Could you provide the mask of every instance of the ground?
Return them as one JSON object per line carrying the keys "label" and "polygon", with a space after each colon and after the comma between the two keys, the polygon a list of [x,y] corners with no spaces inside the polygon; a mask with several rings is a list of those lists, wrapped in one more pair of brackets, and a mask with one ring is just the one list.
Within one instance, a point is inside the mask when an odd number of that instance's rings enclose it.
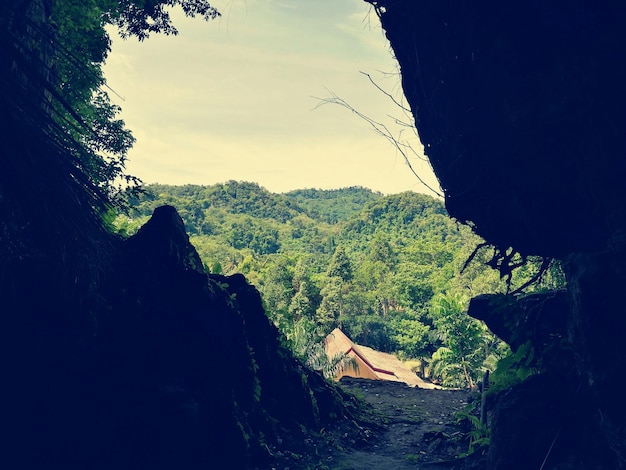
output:
{"label": "ground", "polygon": [[305,456],[280,459],[269,468],[277,470],[313,469],[318,470],[354,470],[453,469],[458,470],[471,467],[466,460],[458,456],[468,451],[467,424],[459,423],[455,415],[466,408],[474,396],[468,390],[438,390],[409,387],[403,383],[378,380],[355,379],[345,377],[339,383],[342,389],[354,395],[365,404],[366,417],[357,424],[360,431],[335,429],[322,430],[322,441],[311,440],[308,454],[316,454],[316,459],[311,460]]}

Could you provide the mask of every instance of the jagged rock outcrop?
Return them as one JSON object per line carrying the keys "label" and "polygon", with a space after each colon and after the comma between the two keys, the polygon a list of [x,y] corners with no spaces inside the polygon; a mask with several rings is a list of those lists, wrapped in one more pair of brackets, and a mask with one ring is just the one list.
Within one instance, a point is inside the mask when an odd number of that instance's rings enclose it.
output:
{"label": "jagged rock outcrop", "polygon": [[511,246],[524,253],[559,257],[578,250],[601,249],[616,228],[625,226],[621,214],[625,195],[621,188],[626,170],[623,154],[622,130],[626,124],[625,68],[620,66],[626,47],[626,35],[620,25],[626,17],[626,8],[618,1],[604,2],[601,7],[588,2],[543,2],[536,0],[512,4],[490,1],[370,0],[376,8],[401,68],[403,87],[425,150],[441,183],[450,215],[462,221],[470,221],[486,240],[503,248]]}
{"label": "jagged rock outcrop", "polygon": [[468,311],[469,315],[484,322],[494,334],[509,345],[514,352],[526,344],[533,349],[534,361],[540,368],[550,367],[551,363],[560,371],[563,365],[563,355],[568,353],[562,349],[566,346],[568,333],[566,327],[570,309],[568,292],[563,290],[517,296],[498,294],[485,294],[477,296],[471,299]]}
{"label": "jagged rock outcrop", "polygon": [[[283,433],[299,433],[301,428],[319,429],[332,413],[341,415],[340,402],[326,383],[304,367],[280,344],[278,332],[265,315],[259,294],[241,275],[225,276],[204,274],[200,259],[189,241],[182,221],[173,207],[164,206],[156,209],[153,216],[138,233],[122,244],[108,290],[112,295],[111,314],[106,326],[104,359],[112,365],[111,375],[124,378],[124,387],[138,402],[119,407],[115,426],[122,426],[129,433],[118,442],[143,462],[149,457],[157,466],[170,461],[164,468],[212,468],[219,464],[224,468],[247,468],[268,458],[266,444],[271,443]],[[107,468],[118,468],[127,462],[113,461]],[[322,393],[315,394],[311,389],[312,384]]]}
{"label": "jagged rock outcrop", "polygon": [[157,207],[152,218],[131,239],[112,241],[113,252],[106,276],[100,281],[97,297],[75,306],[64,314],[83,324],[83,329],[71,329],[56,317],[55,299],[50,297],[47,310],[33,314],[29,309],[19,312],[19,329],[4,319],[2,371],[9,383],[1,389],[3,412],[2,427],[12,439],[3,442],[0,457],[3,468],[150,469],[269,468],[272,444],[279,442],[304,445],[306,435],[347,414],[340,391],[298,362],[281,343],[277,329],[266,318],[258,292],[241,275],[227,276],[205,274],[199,256],[189,241],[182,221],[172,206]]}
{"label": "jagged rock outcrop", "polygon": [[[581,443],[591,428],[604,444],[572,446],[573,439],[554,442],[570,448],[553,449],[562,460],[552,459],[544,468],[577,468],[575,461],[594,462],[597,468],[621,468],[626,466],[626,407],[615,385],[626,372],[626,349],[621,336],[626,326],[622,294],[625,276],[626,193],[623,188],[626,165],[622,135],[626,124],[626,67],[621,65],[626,54],[626,5],[616,0],[602,3],[533,0],[515,4],[491,1],[366,0],[374,6],[400,65],[403,87],[427,154],[444,190],[447,210],[455,218],[472,226],[477,233],[499,249],[506,266],[510,252],[561,259],[567,279],[566,310],[559,309],[558,330],[565,333],[571,356],[561,365],[574,371],[576,379],[562,385],[579,391],[564,394],[588,401],[588,406],[578,409]],[[526,417],[511,410],[527,408],[519,404],[508,409],[496,432],[516,434],[516,421]],[[556,401],[555,394],[529,393],[528,400]],[[497,462],[514,461],[491,454],[492,468],[511,468]],[[507,446],[495,446],[491,452],[507,452]],[[578,457],[564,458],[568,451]],[[601,454],[610,447],[609,458]]]}
{"label": "jagged rock outcrop", "polygon": [[[163,207],[135,237],[124,241],[111,234],[104,219],[113,205],[112,176],[122,169],[124,151],[112,143],[118,158],[94,158],[96,153],[108,147],[109,128],[91,129],[79,110],[70,108],[82,91],[62,91],[61,77],[54,77],[57,56],[67,58],[82,81],[98,81],[99,74],[85,68],[95,63],[79,65],[73,52],[57,42],[57,22],[50,19],[52,0],[3,1],[0,13],[0,99],[2,134],[0,141],[0,373],[0,469],[148,469],[267,468],[272,443],[289,440],[302,446],[309,430],[315,430],[344,413],[339,392],[301,365],[280,343],[277,331],[265,317],[258,292],[241,277],[208,276],[189,241],[182,222],[173,208]],[[93,27],[102,26],[96,14]],[[84,86],[87,98],[92,88]]]}
{"label": "jagged rock outcrop", "polygon": [[578,470],[583,469],[596,470],[618,468],[610,448],[602,433],[598,433],[598,428],[588,422],[594,411],[593,401],[583,389],[568,382],[560,375],[542,373],[533,376],[505,391],[498,398],[492,413],[490,449],[486,463],[477,468],[502,469],[530,469],[551,468]]}

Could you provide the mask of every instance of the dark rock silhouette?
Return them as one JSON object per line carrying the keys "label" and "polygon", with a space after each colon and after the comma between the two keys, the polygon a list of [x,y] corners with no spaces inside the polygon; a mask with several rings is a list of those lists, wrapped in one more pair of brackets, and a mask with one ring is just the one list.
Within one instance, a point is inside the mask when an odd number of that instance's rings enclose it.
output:
{"label": "dark rock silhouette", "polygon": [[[155,464],[170,468],[190,467],[205,468],[218,463],[227,468],[248,468],[253,461],[258,465],[270,456],[264,445],[272,442],[283,432],[299,432],[300,427],[318,430],[331,414],[340,412],[340,401],[323,398],[334,396],[330,386],[296,361],[280,343],[277,330],[265,316],[258,292],[240,274],[228,277],[204,274],[198,255],[188,241],[182,221],[173,207],[165,206],[156,209],[150,221],[122,245],[109,287],[113,299],[105,342],[111,346],[104,356],[109,360],[113,356],[111,375],[124,377],[124,389],[134,390],[135,399],[144,403],[140,408],[135,405],[121,407],[115,425],[125,421],[133,447],[128,451],[143,462],[150,455]],[[119,467],[121,462],[112,462],[109,468]],[[137,435],[142,436],[138,443],[132,439]],[[319,391],[312,393],[312,383]]]}
{"label": "dark rock silhouette", "polygon": [[[566,291],[551,292],[530,294],[516,297],[502,294],[482,294],[471,299],[468,314],[477,319],[484,321],[491,331],[504,341],[515,351],[529,341],[538,355],[544,352],[553,344],[557,342],[565,342],[567,338],[566,324],[570,308],[568,295]],[[549,361],[553,359],[549,356],[544,358],[535,358],[539,361],[544,359]]]}
{"label": "dark rock silhouette", "polygon": [[[369,0],[379,15],[401,69],[402,83],[426,152],[442,185],[449,214],[470,225],[502,254],[499,260],[505,275],[513,252],[560,258],[569,284],[561,305],[553,311],[552,328],[564,335],[571,353],[560,369],[574,372],[563,393],[526,393],[521,386],[518,403],[496,418],[498,439],[509,444],[492,446],[490,458],[492,468],[514,468],[501,462],[516,462],[511,456],[525,452],[544,453],[537,462],[550,455],[543,468],[581,468],[576,462],[596,462],[590,468],[621,468],[626,466],[626,407],[616,386],[626,371],[626,352],[622,337],[626,327],[622,295],[625,276],[626,195],[623,183],[626,172],[623,137],[626,126],[626,69],[622,60],[626,55],[625,4],[614,1],[601,3],[533,0],[516,4],[488,1]],[[533,400],[537,411],[560,400],[559,396],[571,397],[563,402],[586,401],[588,406],[577,407],[580,440],[585,446],[573,445],[573,436],[554,440],[546,435],[541,445],[525,448],[526,441],[507,440],[506,435],[519,435],[518,424],[526,421]],[[535,322],[518,321],[515,333],[519,338],[532,338],[533,331],[522,331]],[[514,311],[523,312],[528,305],[510,306]],[[589,433],[602,438],[585,440]]]}
{"label": "dark rock silhouette", "polygon": [[76,129],[63,119],[63,112],[75,113],[59,93],[53,65],[59,43],[49,17],[53,1],[28,0],[3,4],[0,8],[0,99],[2,134],[0,141],[0,431],[0,469],[145,469],[268,468],[273,444],[281,442],[286,450],[307,445],[309,434],[334,419],[341,419],[347,415],[340,392],[303,366],[281,343],[278,332],[265,316],[259,294],[242,276],[225,277],[207,275],[174,207],[161,207],[135,237],[125,240],[111,234],[104,220],[114,203],[104,172],[122,170],[113,161],[99,166],[83,141],[68,130],[92,133],[92,129]]}
{"label": "dark rock silhouette", "polygon": [[[3,388],[3,430],[10,431],[11,439],[2,444],[2,459],[7,468],[52,468],[135,469],[139,468],[188,469],[265,467],[272,458],[268,446],[279,441],[304,441],[308,430],[317,431],[324,425],[345,415],[341,392],[301,364],[280,343],[278,332],[265,316],[259,294],[241,275],[229,276],[207,275],[174,207],[157,207],[152,218],[131,238],[113,243],[113,257],[95,302],[75,308],[71,315],[92,314],[91,336],[51,319],[45,323],[29,311],[22,311],[23,327],[8,332],[17,339],[3,338],[3,371],[10,384]],[[48,311],[39,314],[54,317],[54,298],[50,299]]]}
{"label": "dark rock silhouette", "polygon": [[401,67],[403,87],[427,153],[444,190],[448,212],[460,221],[470,221],[486,240],[503,248],[512,246],[523,253],[561,257],[574,251],[601,249],[624,223],[620,215],[625,201],[622,185],[626,169],[622,155],[622,130],[626,124],[625,97],[622,91],[626,69],[620,65],[626,43],[620,23],[625,14],[623,4],[612,1],[599,6],[584,2],[525,2],[516,7],[491,1],[472,2],[384,1],[371,1],[381,13],[381,20]]}

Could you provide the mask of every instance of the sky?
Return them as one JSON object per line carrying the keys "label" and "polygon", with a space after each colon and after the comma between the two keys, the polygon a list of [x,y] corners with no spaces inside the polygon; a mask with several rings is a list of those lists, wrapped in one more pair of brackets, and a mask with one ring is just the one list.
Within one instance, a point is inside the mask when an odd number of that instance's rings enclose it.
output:
{"label": "sky", "polygon": [[376,133],[366,121],[342,106],[322,103],[324,99],[337,96],[363,115],[386,125],[393,136],[412,147],[411,165],[429,185],[438,188],[437,182],[422,154],[421,145],[413,129],[410,115],[374,86],[362,72],[369,74],[378,85],[406,107],[401,90],[398,67],[375,14],[363,0],[216,0],[211,3],[221,11],[223,17],[212,21],[186,18],[178,8],[171,13],[179,36],[153,35],[142,43],[133,38],[122,41],[112,29],[113,45],[104,69],[112,101],[123,109],[120,116],[138,140],[130,153],[126,171],[148,183],[209,185],[232,180],[256,182],[274,193],[307,188],[333,189],[352,186],[363,186],[388,195],[409,190],[432,194],[411,172],[402,155],[388,140]]}

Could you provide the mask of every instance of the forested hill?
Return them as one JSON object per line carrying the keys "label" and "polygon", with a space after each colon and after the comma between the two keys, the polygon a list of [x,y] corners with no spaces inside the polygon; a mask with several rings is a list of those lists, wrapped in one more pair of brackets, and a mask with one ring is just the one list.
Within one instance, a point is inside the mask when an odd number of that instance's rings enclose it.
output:
{"label": "forested hill", "polygon": [[367,203],[383,198],[382,194],[360,187],[350,187],[348,188],[330,190],[310,189],[297,190],[286,193],[287,197],[306,210],[307,215],[314,219],[330,223],[335,223],[346,220],[355,213],[360,212]]}
{"label": "forested hill", "polygon": [[[383,197],[382,194],[360,187],[353,187],[333,190],[307,189],[297,190],[282,194],[272,193],[255,183],[230,180],[225,183],[208,186],[192,185],[175,186],[156,184],[147,186],[145,194],[131,201],[133,205],[132,216],[149,216],[154,207],[164,203],[179,205],[178,209],[181,214],[193,212],[197,218],[199,211],[216,208],[232,214],[246,214],[253,217],[274,219],[283,223],[301,214],[315,220],[332,224],[346,220],[356,213],[362,210],[365,204]],[[195,217],[183,217],[188,225],[188,230],[193,233],[202,231],[196,225]]]}
{"label": "forested hill", "polygon": [[360,187],[331,190],[310,189],[293,191],[285,194],[272,193],[255,183],[230,181],[210,186],[186,185],[182,186],[146,185],[145,193],[131,200],[132,208],[128,216],[118,216],[115,222],[118,231],[126,235],[133,234],[148,218],[157,206],[168,204],[176,207],[204,262],[210,265],[220,263],[227,272],[237,271],[236,267],[247,254],[255,257],[279,253],[315,253],[331,255],[334,250],[336,238],[347,221],[360,213],[368,203],[382,199],[382,195]]}
{"label": "forested hill", "polygon": [[[358,343],[382,350],[441,362],[441,380],[450,385],[466,385],[468,378],[473,381],[482,373],[485,360],[492,360],[496,343],[486,329],[464,315],[470,296],[482,293],[503,291],[505,287],[496,272],[477,262],[460,274],[466,261],[480,241],[467,227],[458,225],[447,214],[441,201],[427,195],[409,192],[386,196],[358,187],[328,191],[309,189],[280,194],[272,193],[254,183],[231,181],[211,186],[180,186],[148,185],[145,193],[136,200],[129,216],[119,215],[113,224],[122,234],[133,234],[156,207],[167,203],[177,208],[207,271],[217,274],[242,273],[261,292],[266,313],[285,336],[296,354],[304,360],[316,362],[315,344],[338,325]],[[467,374],[453,366],[471,355],[473,363],[466,364]],[[518,273],[523,278],[532,273],[532,266]]]}
{"label": "forested hill", "polygon": [[201,222],[205,217],[204,211],[216,209],[221,212],[232,214],[246,214],[252,217],[274,219],[283,223],[303,212],[301,208],[296,206],[284,195],[271,193],[265,189],[254,183],[230,181],[226,183],[209,186],[192,185],[174,186],[156,184],[145,187],[146,193],[134,202],[132,214],[142,216],[148,216],[156,206],[164,204],[175,205],[185,221],[188,229],[191,233],[202,233],[202,228]]}
{"label": "forested hill", "polygon": [[[159,205],[169,204],[177,208],[205,263],[232,261],[233,250],[258,256],[279,253],[317,253],[331,255],[338,243],[350,245],[358,252],[375,233],[384,232],[396,239],[437,233],[437,237],[445,239],[453,232],[458,232],[447,216],[442,202],[429,196],[408,192],[387,197],[360,186],[333,190],[303,189],[281,194],[273,193],[255,183],[229,181],[222,184],[207,186],[192,185],[174,186],[156,184],[145,186],[145,193],[131,200],[132,208],[128,216],[119,215],[114,223],[121,233],[129,235],[135,232]],[[223,253],[210,252],[209,247],[221,246]]]}
{"label": "forested hill", "polygon": [[[389,212],[398,210],[405,222],[409,222],[417,215],[435,213],[446,214],[443,202],[431,197],[409,192],[405,193],[413,196],[394,195],[386,197],[381,193],[358,186],[331,190],[315,189],[301,189],[283,193],[273,193],[255,183],[231,180],[225,183],[208,186],[196,185],[184,185],[180,186],[156,184],[144,186],[145,193],[131,198],[131,210],[130,214],[132,219],[150,215],[155,207],[164,204],[178,205],[179,213],[187,215],[193,212],[218,209],[231,214],[244,214],[257,218],[274,219],[283,223],[299,215],[304,215],[313,220],[330,224],[336,224],[347,221],[355,215],[362,212],[368,205],[372,208],[362,216],[372,222]],[[183,216],[190,232],[195,232],[198,228],[193,217],[187,218]],[[378,201],[383,201],[378,205],[370,204]]]}

